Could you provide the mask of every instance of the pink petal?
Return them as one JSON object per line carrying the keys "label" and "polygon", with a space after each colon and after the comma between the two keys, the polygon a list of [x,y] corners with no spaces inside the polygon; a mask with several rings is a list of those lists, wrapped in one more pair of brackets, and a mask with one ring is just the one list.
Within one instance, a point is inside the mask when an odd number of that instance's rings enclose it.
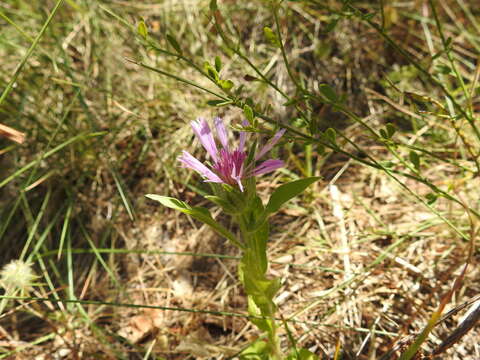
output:
{"label": "pink petal", "polygon": [[211,130],[206,119],[200,118],[195,121],[192,121],[191,124],[193,130],[195,134],[205,149],[215,162],[218,158],[217,153],[218,152],[214,138]]}
{"label": "pink petal", "polygon": [[235,179],[239,187],[241,192],[245,191],[244,190],[243,185],[240,178],[236,178],[238,179]]}
{"label": "pink petal", "polygon": [[222,119],[218,117],[216,117],[215,119],[214,117],[214,122],[216,129],[218,137],[224,149],[228,150],[228,135]]}
{"label": "pink petal", "polygon": [[255,167],[252,173],[253,176],[257,176],[263,174],[274,171],[275,170],[284,166],[284,162],[281,160],[274,159],[270,159],[263,162],[259,165]]}
{"label": "pink petal", "polygon": [[183,167],[187,167],[199,173],[208,181],[218,183],[223,183],[223,181],[213,172],[209,169],[197,159],[190,154],[186,151],[183,151],[183,154],[178,159],[183,165]]}
{"label": "pink petal", "polygon": [[[240,132],[240,137],[239,142],[238,151],[243,152],[244,150],[246,138],[247,132],[243,131]],[[247,120],[243,120],[242,125],[243,126],[245,127],[249,125],[249,123]]]}
{"label": "pink petal", "polygon": [[237,171],[237,166],[239,165],[234,163],[233,166],[230,176],[238,185],[242,193],[243,191],[243,186],[241,181],[243,173],[243,163],[241,164],[239,169]]}
{"label": "pink petal", "polygon": [[274,145],[278,142],[285,132],[286,130],[284,129],[280,129],[269,142],[256,154],[255,159],[256,160],[260,159],[260,158],[273,148]]}

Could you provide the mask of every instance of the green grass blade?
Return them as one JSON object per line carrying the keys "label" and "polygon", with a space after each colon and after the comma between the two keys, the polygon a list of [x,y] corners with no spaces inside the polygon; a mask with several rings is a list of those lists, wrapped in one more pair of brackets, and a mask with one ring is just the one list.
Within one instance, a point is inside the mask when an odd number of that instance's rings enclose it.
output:
{"label": "green grass blade", "polygon": [[24,66],[30,57],[37,46],[40,40],[43,36],[53,18],[60,7],[64,0],[58,0],[55,6],[44,24],[42,28],[36,37],[28,50],[15,70],[13,75],[5,88],[3,92],[0,96],[0,106],[10,92],[12,88]]}
{"label": "green grass blade", "polygon": [[[95,132],[91,133],[83,133],[71,138],[52,149],[46,152],[41,158],[42,159],[48,158],[69,145],[77,141],[99,136],[102,136],[106,134],[106,132]],[[13,180],[23,173],[35,166],[41,160],[37,159],[37,160],[32,161],[6,178],[0,182],[0,189],[6,185]]]}

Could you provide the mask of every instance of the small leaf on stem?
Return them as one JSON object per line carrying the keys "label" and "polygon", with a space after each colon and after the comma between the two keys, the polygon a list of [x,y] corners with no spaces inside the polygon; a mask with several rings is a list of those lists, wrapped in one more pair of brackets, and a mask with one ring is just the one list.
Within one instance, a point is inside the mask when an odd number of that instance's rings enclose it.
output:
{"label": "small leaf on stem", "polygon": [[417,171],[420,169],[420,159],[418,154],[414,151],[410,151],[409,156],[409,158],[412,163]]}
{"label": "small leaf on stem", "polygon": [[219,72],[221,71],[222,65],[221,58],[218,56],[216,56],[215,59],[215,69]]}
{"label": "small leaf on stem", "polygon": [[209,7],[212,12],[218,10],[217,1],[215,0],[211,0],[209,6]]}
{"label": "small leaf on stem", "polygon": [[269,27],[265,26],[263,30],[264,30],[264,33],[265,37],[270,44],[278,48],[280,48],[280,42],[273,30]]}
{"label": "small leaf on stem", "polygon": [[234,83],[230,80],[219,80],[218,83],[224,91],[225,90],[230,90],[234,85]]}
{"label": "small leaf on stem", "polygon": [[219,82],[220,79],[217,70],[213,67],[206,61],[204,63],[204,70],[210,78],[214,80],[215,82]]}
{"label": "small leaf on stem", "polygon": [[243,108],[243,110],[245,117],[251,126],[253,126],[254,114],[253,110],[252,109],[249,105],[245,104]]}
{"label": "small leaf on stem", "polygon": [[182,51],[178,43],[174,37],[169,34],[167,34],[166,37],[171,46],[177,51],[177,53],[181,54],[182,52]]}
{"label": "small leaf on stem", "polygon": [[332,128],[328,128],[324,133],[325,138],[330,142],[333,144],[337,143],[336,142],[336,131]]}
{"label": "small leaf on stem", "polygon": [[280,186],[274,191],[270,198],[265,210],[266,214],[270,214],[275,212],[279,210],[282,205],[288,201],[301,193],[310,185],[316,181],[318,181],[321,177],[310,177],[298,180],[287,183]]}
{"label": "small leaf on stem", "polygon": [[143,37],[146,41],[148,34],[148,32],[147,27],[144,21],[145,20],[141,20],[138,24],[137,30],[139,35]]}
{"label": "small leaf on stem", "polygon": [[396,131],[396,129],[394,125],[390,123],[387,123],[386,125],[386,129],[388,137],[391,138],[394,134]]}
{"label": "small leaf on stem", "polygon": [[338,101],[338,97],[337,95],[331,86],[327,84],[320,84],[319,86],[319,90],[322,95],[329,101],[333,103],[335,103]]}

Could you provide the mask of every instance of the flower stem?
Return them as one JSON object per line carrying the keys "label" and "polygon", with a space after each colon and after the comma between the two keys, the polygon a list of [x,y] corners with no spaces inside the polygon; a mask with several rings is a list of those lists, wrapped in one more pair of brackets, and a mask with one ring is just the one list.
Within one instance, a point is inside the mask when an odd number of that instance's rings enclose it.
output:
{"label": "flower stem", "polygon": [[235,218],[239,225],[245,249],[242,259],[239,265],[239,272],[240,278],[249,299],[248,311],[252,317],[252,321],[258,328],[266,333],[268,340],[268,354],[270,359],[278,360],[282,359],[279,339],[277,333],[277,325],[275,319],[276,306],[273,300],[275,294],[278,290],[280,282],[276,279],[269,279],[266,275],[268,264],[266,249],[269,233],[268,221],[265,220],[262,225],[258,226],[257,222],[264,210],[258,198],[254,196],[246,207],[245,211]]}

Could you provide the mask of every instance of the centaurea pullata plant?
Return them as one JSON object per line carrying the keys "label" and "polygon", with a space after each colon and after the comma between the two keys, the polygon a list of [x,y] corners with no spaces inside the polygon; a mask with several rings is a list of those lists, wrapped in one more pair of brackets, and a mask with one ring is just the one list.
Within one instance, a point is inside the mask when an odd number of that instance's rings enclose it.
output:
{"label": "centaurea pullata plant", "polygon": [[[151,194],[146,197],[156,200],[165,206],[181,211],[207,224],[241,250],[242,257],[238,267],[239,280],[243,285],[248,298],[248,311],[252,322],[266,335],[267,341],[260,340],[242,352],[241,359],[255,355],[265,359],[284,359],[277,333],[277,325],[275,319],[276,308],[274,297],[280,287],[280,279],[272,279],[266,276],[268,270],[267,245],[269,234],[269,225],[268,218],[278,210],[286,202],[302,192],[319,177],[311,177],[287,183],[280,186],[273,192],[267,204],[263,203],[256,191],[256,177],[273,171],[284,166],[284,161],[276,159],[260,160],[277,144],[286,131],[281,129],[264,145],[257,149],[257,141],[253,141],[248,147],[248,132],[240,131],[237,147],[231,144],[226,127],[220,118],[215,118],[213,124],[219,143],[216,142],[212,128],[206,120],[200,119],[191,123],[193,131],[209,156],[209,161],[203,163],[186,151],[178,158],[183,167],[189,168],[199,173],[211,185],[212,195],[204,196],[209,200],[223,209],[238,226],[239,234],[235,234],[213,219],[208,209],[200,207],[192,207],[179,199]],[[242,125],[247,129],[248,122],[244,121]],[[298,357],[292,354],[289,359]],[[304,356],[306,350],[300,351]]]}

